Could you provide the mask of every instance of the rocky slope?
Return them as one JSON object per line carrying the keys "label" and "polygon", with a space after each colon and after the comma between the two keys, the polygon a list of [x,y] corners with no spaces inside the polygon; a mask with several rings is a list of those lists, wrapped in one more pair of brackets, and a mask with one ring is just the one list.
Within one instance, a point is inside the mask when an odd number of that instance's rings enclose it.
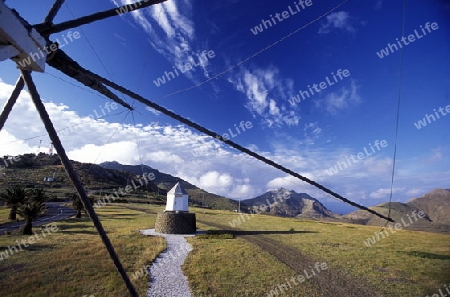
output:
{"label": "rocky slope", "polygon": [[334,218],[339,216],[326,208],[316,199],[305,193],[298,193],[282,188],[281,189],[269,191],[264,194],[254,198],[243,201],[243,204],[256,211],[263,213],[269,213],[274,215],[286,217],[319,218]]}

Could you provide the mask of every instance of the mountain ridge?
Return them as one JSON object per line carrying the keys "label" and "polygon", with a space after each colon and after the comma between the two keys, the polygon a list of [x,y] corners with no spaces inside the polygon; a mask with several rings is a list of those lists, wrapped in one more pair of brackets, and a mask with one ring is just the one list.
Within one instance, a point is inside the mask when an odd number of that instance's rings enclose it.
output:
{"label": "mountain ridge", "polygon": [[[450,190],[438,188],[417,198],[413,198],[406,202],[385,202],[369,208],[374,210],[386,216],[390,215],[396,222],[401,222],[408,219],[416,213],[422,211],[424,215],[421,219],[416,221],[412,224],[404,227],[404,229],[411,230],[432,232],[450,234],[450,219],[447,214],[450,213]],[[345,222],[357,224],[376,226],[386,226],[386,221],[372,214],[362,210],[358,210],[342,216],[341,219]],[[395,224],[389,223],[388,226],[392,226]]]}
{"label": "mountain ridge", "polygon": [[[307,218],[337,218],[339,215],[329,210],[317,199],[305,193],[298,193],[292,190],[288,190],[284,188],[280,188],[276,190],[271,190],[259,196],[243,201],[242,204],[246,205],[252,210],[261,213],[269,213],[275,215],[284,217]],[[269,202],[273,199],[273,203]]]}

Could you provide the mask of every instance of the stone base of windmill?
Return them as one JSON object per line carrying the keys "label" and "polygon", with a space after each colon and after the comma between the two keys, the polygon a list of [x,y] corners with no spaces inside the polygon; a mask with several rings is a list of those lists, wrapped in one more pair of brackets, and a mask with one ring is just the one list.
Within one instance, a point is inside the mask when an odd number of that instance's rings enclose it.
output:
{"label": "stone base of windmill", "polygon": [[159,214],[158,212],[155,225],[155,232],[167,234],[192,234],[196,232],[196,218],[194,213],[182,212],[164,212]]}

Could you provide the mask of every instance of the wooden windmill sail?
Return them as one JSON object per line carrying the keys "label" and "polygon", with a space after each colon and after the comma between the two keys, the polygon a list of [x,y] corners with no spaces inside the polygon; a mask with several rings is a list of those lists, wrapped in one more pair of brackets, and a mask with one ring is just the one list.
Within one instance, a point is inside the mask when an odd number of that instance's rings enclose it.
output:
{"label": "wooden windmill sail", "polygon": [[[117,96],[111,89],[118,91],[199,131],[217,139],[236,149],[286,173],[312,185],[333,196],[351,205],[367,211],[389,221],[394,220],[366,207],[351,201],[318,183],[307,178],[230,140],[223,138],[218,134],[163,107],[118,84],[96,74],[80,65],[58,47],[50,38],[51,34],[60,32],[121,14],[164,2],[167,0],[145,0],[57,24],[53,24],[53,20],[64,2],[64,0],[56,0],[43,22],[39,24],[31,25],[16,12],[7,7],[4,0],[0,0],[0,62],[7,59],[11,59],[16,62],[21,74],[10,97],[0,115],[0,130],[2,129],[25,84],[28,90],[53,144],[56,151],[62,162],[102,240],[127,287],[131,296],[138,296],[136,291],[126,273],[88,198],[79,177],[73,168],[42,101],[31,75],[32,71],[43,72],[46,65],[53,67],[90,88],[102,94],[131,111],[133,108]],[[42,53],[40,58],[32,57],[30,55],[37,52]],[[18,61],[30,60],[30,65],[24,65]],[[55,49],[48,53],[42,50],[47,47]]]}

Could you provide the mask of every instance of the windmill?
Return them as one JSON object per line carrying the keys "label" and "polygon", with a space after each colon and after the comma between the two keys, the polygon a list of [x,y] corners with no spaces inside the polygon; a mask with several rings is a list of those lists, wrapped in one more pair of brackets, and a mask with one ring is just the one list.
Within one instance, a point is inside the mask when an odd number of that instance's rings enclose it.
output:
{"label": "windmill", "polygon": [[[97,230],[117,269],[126,284],[131,296],[139,296],[124,269],[88,198],[85,190],[78,175],[73,168],[57,133],[41,99],[32,77],[32,72],[43,72],[47,64],[95,91],[105,96],[129,110],[134,110],[131,106],[118,97],[111,89],[126,95],[143,104],[175,119],[189,126],[267,164],[316,187],[338,199],[358,208],[362,209],[389,221],[394,222],[391,218],[349,200],[316,182],[305,177],[228,139],[222,137],[218,134],[155,103],[150,101],[136,93],[85,68],[79,64],[58,47],[58,43],[51,40],[50,35],[118,15],[162,3],[168,0],[145,0],[57,24],[53,24],[53,20],[63,4],[65,0],[56,0],[42,23],[31,25],[15,11],[6,6],[4,0],[0,0],[0,62],[7,59],[13,60],[17,65],[21,74],[10,97],[0,115],[0,130],[2,129],[25,84],[28,90],[53,144],[54,148],[77,191],[89,216]],[[26,60],[30,63],[22,63]]]}

